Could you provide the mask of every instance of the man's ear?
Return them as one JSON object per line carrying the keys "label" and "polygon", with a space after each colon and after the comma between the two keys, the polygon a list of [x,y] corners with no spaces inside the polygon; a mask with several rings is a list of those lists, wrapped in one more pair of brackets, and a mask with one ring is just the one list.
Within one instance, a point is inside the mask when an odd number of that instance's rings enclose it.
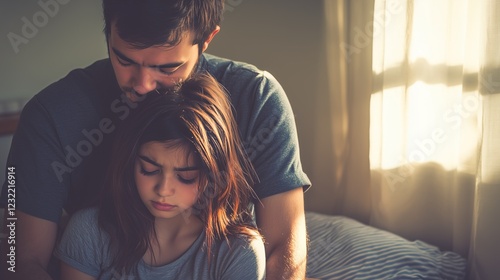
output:
{"label": "man's ear", "polygon": [[220,26],[216,26],[216,27],[208,37],[206,41],[203,44],[202,48],[202,52],[204,52],[208,47],[210,43],[215,36],[220,30]]}

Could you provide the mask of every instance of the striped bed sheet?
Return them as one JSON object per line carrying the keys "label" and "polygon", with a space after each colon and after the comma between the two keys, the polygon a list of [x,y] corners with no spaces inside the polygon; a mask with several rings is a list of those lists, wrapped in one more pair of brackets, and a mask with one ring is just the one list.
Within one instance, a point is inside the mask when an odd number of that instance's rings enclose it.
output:
{"label": "striped bed sheet", "polygon": [[309,247],[307,265],[307,277],[322,279],[438,279],[460,280],[465,279],[466,269],[466,260],[456,253],[441,251],[436,247],[421,241],[410,241],[389,232],[372,227],[346,217],[325,215],[306,211],[306,221],[309,238]]}

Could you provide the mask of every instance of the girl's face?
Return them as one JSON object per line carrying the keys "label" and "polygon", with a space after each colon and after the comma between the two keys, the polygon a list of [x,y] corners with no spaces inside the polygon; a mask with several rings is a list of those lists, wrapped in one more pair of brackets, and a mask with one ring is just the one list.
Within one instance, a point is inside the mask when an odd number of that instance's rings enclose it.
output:
{"label": "girl's face", "polygon": [[135,165],[135,182],[141,199],[152,215],[156,218],[169,219],[177,216],[183,213],[190,213],[190,209],[195,203],[198,197],[199,173],[199,167],[196,163],[195,158],[188,145],[169,145],[162,142],[152,141],[141,145]]}

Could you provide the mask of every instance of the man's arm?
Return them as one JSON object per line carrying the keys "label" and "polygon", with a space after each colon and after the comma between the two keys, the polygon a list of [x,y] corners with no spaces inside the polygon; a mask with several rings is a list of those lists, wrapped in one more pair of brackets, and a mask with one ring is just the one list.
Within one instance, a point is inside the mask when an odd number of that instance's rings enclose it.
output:
{"label": "man's arm", "polygon": [[[3,279],[10,279],[14,280],[18,279],[27,280],[33,279],[42,280],[48,280],[52,279],[46,271],[51,257],[53,248],[55,244],[57,232],[57,224],[53,222],[35,217],[16,209],[16,213],[15,248],[15,254],[16,258],[15,269],[15,273],[2,268]],[[6,256],[6,252],[2,252],[2,256]],[[10,246],[3,246],[5,249]]]}
{"label": "man's arm", "polygon": [[307,238],[305,221],[303,189],[299,187],[295,189],[268,197],[261,200],[262,203],[257,203],[255,207],[257,224],[265,240],[266,260],[266,279],[271,280],[281,279],[292,280],[298,279],[302,280],[305,279],[305,275],[307,259]]}

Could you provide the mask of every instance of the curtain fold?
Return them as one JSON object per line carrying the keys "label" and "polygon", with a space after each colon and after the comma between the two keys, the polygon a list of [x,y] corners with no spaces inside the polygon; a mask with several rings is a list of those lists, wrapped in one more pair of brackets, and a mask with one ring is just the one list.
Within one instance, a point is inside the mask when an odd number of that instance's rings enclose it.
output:
{"label": "curtain fold", "polygon": [[320,66],[325,76],[318,78],[320,85],[325,91],[319,93],[316,103],[315,120],[315,132],[313,136],[316,141],[311,177],[314,185],[306,194],[306,203],[308,210],[331,214],[346,215],[364,222],[369,221],[371,198],[370,194],[369,143],[369,107],[372,75],[371,66],[373,22],[373,1],[369,0],[356,1],[336,0],[328,0],[324,2],[324,48],[325,64]]}
{"label": "curtain fold", "polygon": [[348,133],[347,98],[347,79],[346,62],[340,55],[340,45],[336,42],[345,42],[347,33],[345,29],[347,25],[345,12],[346,8],[343,1],[324,1],[324,30],[323,47],[324,64],[318,66],[321,70],[318,80],[320,91],[335,94],[319,94],[315,103],[314,119],[321,120],[314,123],[314,135],[315,142],[313,167],[310,176],[314,178],[313,187],[307,192],[305,198],[308,210],[332,214],[341,212],[344,193],[340,186],[343,176],[348,149],[347,137]]}

